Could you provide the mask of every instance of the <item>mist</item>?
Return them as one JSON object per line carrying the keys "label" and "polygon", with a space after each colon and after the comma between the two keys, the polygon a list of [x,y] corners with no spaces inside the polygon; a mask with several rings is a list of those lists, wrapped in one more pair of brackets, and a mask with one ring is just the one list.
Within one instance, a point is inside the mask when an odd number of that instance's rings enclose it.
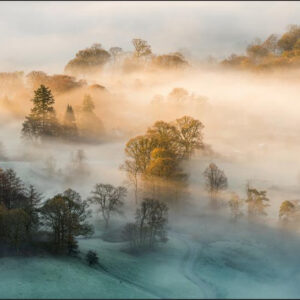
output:
{"label": "mist", "polygon": [[[225,7],[204,2],[173,3],[168,11],[167,3],[74,3],[30,2],[28,6],[20,2],[12,19],[5,17],[12,14],[13,5],[2,3],[1,22],[10,26],[0,32],[2,41],[12,41],[10,48],[0,50],[0,170],[13,169],[26,186],[33,185],[42,195],[40,214],[47,203],[68,189],[78,192],[91,211],[88,221],[95,230],[89,235],[76,234],[76,255],[54,254],[45,246],[48,238],[45,222],[35,241],[41,245],[35,253],[30,247],[24,251],[0,251],[0,261],[4,267],[0,274],[0,297],[9,298],[247,298],[299,298],[299,221],[295,215],[295,222],[284,223],[279,215],[284,200],[299,205],[300,197],[299,116],[299,68],[276,69],[259,71],[225,67],[218,61],[235,52],[244,53],[247,45],[258,35],[263,39],[274,32],[283,34],[286,26],[298,18],[298,3],[230,3]],[[170,126],[186,115],[202,123],[201,144],[188,159],[181,159],[177,169],[185,175],[181,181],[142,174],[137,176],[136,186],[123,164],[129,159],[128,143],[136,137],[149,136],[157,121],[167,122]],[[77,136],[72,138],[65,134],[47,139],[25,140],[24,124],[32,112],[37,91],[44,85],[48,87],[54,98],[54,111],[58,123],[65,129],[68,109],[72,110]],[[155,198],[162,207],[166,204],[167,220],[162,241],[152,248],[139,250],[128,247],[129,241],[124,239],[126,225],[138,220],[143,201]],[[92,201],[98,183],[124,188],[124,202],[120,212],[111,215],[108,226],[98,201]],[[214,163],[226,178],[226,185],[218,194],[219,208],[213,208],[205,172]],[[251,218],[249,200],[249,187],[266,192],[268,203],[260,217]],[[94,61],[94,65],[88,67],[66,68],[83,51],[108,52],[106,62]],[[138,56],[129,40],[142,35],[151,45],[151,56]],[[239,216],[234,218],[231,203],[233,192],[240,198]],[[166,65],[154,61],[159,57],[179,60],[178,65]],[[86,262],[90,250],[100,259],[95,265]],[[117,60],[109,47],[116,45],[123,48]],[[158,26],[171,29],[168,37],[157,30]],[[177,26],[166,14],[170,14],[181,20]],[[212,63],[205,59],[208,55],[220,58]],[[262,25],[269,14],[273,18],[266,26]],[[20,287],[17,293],[9,287],[16,283]],[[57,22],[52,19],[54,13],[63,17]],[[257,18],[255,26],[249,21],[255,14]],[[0,225],[3,212],[0,194]],[[227,21],[236,14],[236,24]],[[53,46],[45,50],[45,40]],[[100,38],[102,43],[89,47]],[[21,51],[15,44],[24,46]]]}

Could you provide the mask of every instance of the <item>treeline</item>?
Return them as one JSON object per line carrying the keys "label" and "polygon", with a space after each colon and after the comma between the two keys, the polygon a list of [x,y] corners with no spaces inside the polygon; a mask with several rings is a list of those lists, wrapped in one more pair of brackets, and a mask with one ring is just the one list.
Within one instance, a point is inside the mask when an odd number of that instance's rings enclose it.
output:
{"label": "treeline", "polygon": [[[0,255],[21,254],[35,254],[41,251],[62,255],[77,255],[79,251],[76,237],[83,236],[90,236],[94,231],[93,227],[88,221],[92,214],[90,205],[94,205],[101,214],[105,225],[105,230],[109,227],[111,216],[117,213],[121,214],[127,192],[125,187],[115,187],[109,184],[96,184],[89,197],[84,201],[76,191],[69,189],[49,199],[44,200],[41,194],[32,186],[27,187],[12,169],[0,170]],[[136,211],[136,222],[126,225],[124,230],[120,229],[123,233],[123,239],[129,243],[130,248],[135,250],[153,248],[157,242],[167,242],[166,226],[167,222],[167,205],[155,199],[144,199]],[[89,253],[87,259],[92,259],[93,254]]]}
{"label": "treeline", "polygon": [[170,69],[180,69],[188,66],[189,65],[182,53],[176,52],[160,55],[155,55],[147,41],[137,38],[132,40],[132,44],[134,48],[134,52],[126,51],[119,47],[112,47],[108,50],[104,49],[101,44],[97,43],[88,48],[78,51],[73,59],[69,61],[65,67],[66,74],[76,75],[85,75],[94,72],[101,71],[104,66],[108,65],[119,68],[127,72],[140,70],[142,69],[153,70],[157,68]]}
{"label": "treeline", "polygon": [[[205,181],[205,186],[208,193],[210,204],[212,209],[217,210],[223,207],[228,207],[230,210],[232,220],[236,221],[242,217],[247,216],[249,220],[257,220],[267,216],[266,208],[270,206],[270,200],[267,195],[267,191],[263,190],[259,190],[253,187],[248,182],[245,191],[246,197],[244,198],[240,197],[235,191],[227,191],[228,187],[228,180],[224,171],[219,168],[215,163],[210,163],[208,167],[205,170],[203,174]],[[300,200],[286,200],[281,203],[278,214],[278,216],[280,223],[285,226],[289,225],[293,227],[294,225],[298,226],[300,219]]]}
{"label": "treeline", "polygon": [[246,48],[246,55],[239,55],[233,54],[228,58],[222,61],[222,65],[241,69],[266,70],[275,68],[300,67],[300,26],[296,25],[290,25],[287,32],[280,36],[273,34],[271,35],[264,41],[257,39]]}
{"label": "treeline", "polygon": [[55,100],[50,89],[43,85],[41,85],[35,92],[34,90],[33,106],[30,113],[23,122],[22,135],[25,140],[38,141],[42,141],[46,139],[60,138],[60,139],[72,141],[98,141],[104,138],[104,127],[101,120],[96,115],[94,111],[95,105],[91,97],[87,94],[84,98],[81,106],[78,112],[79,116],[79,127],[78,125],[72,105],[67,105],[67,106],[63,122],[60,123],[57,118],[55,109],[54,108]]}

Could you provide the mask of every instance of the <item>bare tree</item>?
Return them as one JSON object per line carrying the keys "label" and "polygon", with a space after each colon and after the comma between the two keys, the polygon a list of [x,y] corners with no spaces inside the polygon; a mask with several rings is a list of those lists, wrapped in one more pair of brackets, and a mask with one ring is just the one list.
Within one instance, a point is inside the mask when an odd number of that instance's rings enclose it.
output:
{"label": "bare tree", "polygon": [[99,204],[99,210],[102,214],[102,216],[105,222],[105,228],[108,228],[110,218],[112,213],[121,213],[120,208],[123,204],[123,201],[127,194],[126,188],[119,186],[120,187],[115,187],[109,184],[96,184],[94,189],[92,192],[93,196],[89,199],[91,203]]}
{"label": "bare tree", "polygon": [[209,164],[209,165],[203,173],[205,178],[206,184],[206,188],[209,194],[211,205],[214,209],[218,207],[218,196],[220,192],[226,189],[228,185],[227,178],[224,172],[224,171],[219,169],[216,164],[212,163]]}
{"label": "bare tree", "polygon": [[152,248],[158,241],[163,242],[167,241],[166,225],[168,220],[168,208],[166,204],[155,199],[145,198],[141,204],[140,208],[136,212],[136,223],[128,223],[125,227],[123,233],[124,238],[130,242],[132,247],[137,248]]}

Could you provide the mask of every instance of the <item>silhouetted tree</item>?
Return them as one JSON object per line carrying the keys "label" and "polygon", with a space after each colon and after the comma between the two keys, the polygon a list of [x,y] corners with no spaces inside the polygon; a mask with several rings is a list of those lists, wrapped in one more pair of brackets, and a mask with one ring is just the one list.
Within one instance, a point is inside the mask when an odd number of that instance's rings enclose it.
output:
{"label": "silhouetted tree", "polygon": [[78,136],[78,132],[77,128],[76,121],[73,109],[71,105],[67,105],[67,107],[64,119],[63,128],[64,133],[65,137],[71,139],[71,140],[75,140]]}
{"label": "silhouetted tree", "polygon": [[55,111],[53,105],[55,101],[50,90],[42,84],[35,92],[35,95],[32,101],[34,105],[29,116],[27,116],[23,124],[22,133],[25,138],[34,139],[54,137],[59,136],[59,125],[57,121]]}
{"label": "silhouetted tree", "polygon": [[215,163],[210,163],[209,165],[203,173],[205,178],[206,188],[209,194],[211,206],[214,208],[218,208],[218,197],[220,192],[226,189],[228,185],[227,181],[227,177],[225,175],[224,171],[220,170]]}
{"label": "silhouetted tree", "polygon": [[145,198],[141,204],[140,208],[136,212],[136,223],[127,223],[123,231],[123,235],[124,239],[130,242],[131,247],[144,248],[153,248],[157,242],[166,242],[167,240],[166,226],[168,219],[168,214],[167,216],[168,209],[166,204],[154,199]]}
{"label": "silhouetted tree", "polygon": [[99,213],[100,211],[105,222],[105,228],[107,228],[110,220],[111,214],[116,213],[121,213],[120,209],[123,204],[124,199],[126,196],[127,192],[126,188],[119,186],[120,187],[115,187],[109,184],[96,184],[94,190],[91,192],[93,196],[89,198],[90,202],[99,205]]}

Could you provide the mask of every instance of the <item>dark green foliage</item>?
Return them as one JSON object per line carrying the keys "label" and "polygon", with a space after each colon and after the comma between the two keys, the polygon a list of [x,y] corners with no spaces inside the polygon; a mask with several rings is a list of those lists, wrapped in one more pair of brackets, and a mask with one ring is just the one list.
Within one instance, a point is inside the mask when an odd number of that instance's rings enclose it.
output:
{"label": "dark green foliage", "polygon": [[31,242],[38,229],[39,223],[38,207],[41,200],[41,195],[37,192],[33,186],[31,186],[27,189],[21,180],[12,169],[4,170],[0,169],[0,244],[18,252]]}
{"label": "dark green foliage", "polygon": [[88,262],[89,266],[95,265],[98,264],[98,258],[97,253],[91,250],[90,249],[86,255],[86,261]]}
{"label": "dark green foliage", "polygon": [[26,118],[23,124],[22,133],[23,137],[27,139],[33,139],[33,140],[46,138],[55,137],[59,136],[60,132],[60,128],[56,118],[56,114],[53,106],[55,102],[51,92],[48,88],[42,85],[35,91],[35,95],[32,101],[34,106],[33,107],[30,114]]}

